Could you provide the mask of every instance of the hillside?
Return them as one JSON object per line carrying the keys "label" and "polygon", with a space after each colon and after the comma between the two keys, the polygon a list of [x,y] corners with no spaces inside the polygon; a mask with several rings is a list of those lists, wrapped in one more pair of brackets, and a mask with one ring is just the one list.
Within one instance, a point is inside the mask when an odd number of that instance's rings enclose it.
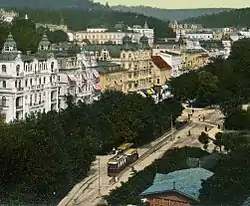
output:
{"label": "hillside", "polygon": [[35,0],[37,1],[31,0],[1,0],[0,3],[0,7],[7,8],[22,8],[26,7],[30,8],[49,9],[67,9],[72,8],[85,10],[92,9],[100,9],[105,7],[102,4],[98,3],[94,3],[93,1],[85,0],[62,0],[58,1],[44,0]]}
{"label": "hillside", "polygon": [[204,8],[196,9],[164,9],[156,8],[141,6],[137,6],[129,7],[121,5],[117,5],[119,6],[112,6],[111,9],[126,12],[132,12],[142,14],[164,20],[171,20],[169,21],[176,20],[183,20],[189,18],[201,16],[206,15],[215,14],[220,12],[232,10],[229,8],[208,8],[202,9]]}
{"label": "hillside", "polygon": [[184,20],[184,22],[191,23],[196,23],[201,24],[205,27],[216,28],[233,26],[236,27],[250,27],[250,20],[249,22],[250,16],[250,8],[246,8],[242,9],[238,9],[225,12],[222,12],[218,14],[202,16],[203,17],[191,18]]}
{"label": "hillside", "polygon": [[126,12],[120,12],[107,9],[86,11],[73,9],[63,10],[27,9],[19,9],[17,10],[20,14],[20,17],[24,17],[25,14],[28,14],[28,17],[36,22],[43,23],[47,23],[58,24],[61,18],[63,18],[65,22],[69,27],[70,29],[75,30],[83,30],[89,27],[98,27],[103,26],[110,29],[114,28],[117,23],[122,22],[128,26],[137,25],[144,25],[145,21],[147,21],[149,27],[155,29],[155,38],[166,37],[174,37],[175,35],[172,30],[173,29],[168,28],[168,22],[163,21],[155,18],[137,14]]}

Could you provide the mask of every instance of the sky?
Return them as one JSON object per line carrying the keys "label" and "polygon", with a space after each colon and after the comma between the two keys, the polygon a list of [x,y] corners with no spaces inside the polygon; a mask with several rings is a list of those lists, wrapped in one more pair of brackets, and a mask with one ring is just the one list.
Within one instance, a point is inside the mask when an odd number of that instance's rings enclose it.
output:
{"label": "sky", "polygon": [[140,5],[169,9],[175,9],[196,8],[237,8],[250,7],[250,0],[173,0],[123,0],[95,0],[95,2],[99,2],[104,3],[108,2],[110,6],[113,5],[125,5],[129,6],[134,5]]}

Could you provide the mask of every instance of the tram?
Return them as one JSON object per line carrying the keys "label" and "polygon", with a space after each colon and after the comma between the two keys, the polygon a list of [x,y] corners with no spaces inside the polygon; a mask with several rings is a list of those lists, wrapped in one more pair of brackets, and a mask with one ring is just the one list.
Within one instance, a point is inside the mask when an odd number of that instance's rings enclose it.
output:
{"label": "tram", "polygon": [[133,163],[139,158],[138,150],[136,148],[132,148],[130,147],[134,145],[131,143],[128,143],[124,144],[119,147],[118,146],[118,151],[117,155],[116,155],[110,159],[109,159],[107,167],[108,167],[108,176],[113,177],[117,176],[124,168]]}

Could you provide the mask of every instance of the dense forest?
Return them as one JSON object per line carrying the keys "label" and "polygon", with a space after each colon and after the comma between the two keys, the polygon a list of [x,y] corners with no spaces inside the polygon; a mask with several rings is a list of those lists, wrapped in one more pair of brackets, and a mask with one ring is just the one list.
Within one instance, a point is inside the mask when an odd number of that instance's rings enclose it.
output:
{"label": "dense forest", "polygon": [[61,42],[68,41],[68,35],[64,32],[59,30],[54,32],[49,31],[44,29],[45,28],[36,28],[35,24],[32,20],[18,19],[14,20],[12,24],[10,25],[3,22],[0,22],[0,49],[2,48],[3,44],[7,38],[7,37],[10,31],[12,35],[17,44],[17,48],[24,53],[28,52],[26,51],[30,51],[33,53],[37,52],[38,45],[44,33],[46,33],[48,38],[51,43],[57,43]]}
{"label": "dense forest", "polygon": [[62,0],[58,1],[44,0],[39,0],[35,1],[31,0],[21,0],[23,1],[17,0],[1,0],[0,4],[0,8],[23,8],[28,7],[26,8],[47,9],[68,9],[72,8],[84,10],[95,9],[101,9],[105,8],[105,6],[99,3],[96,3],[90,0]]}
{"label": "dense forest", "polygon": [[225,11],[229,11],[233,9],[227,8],[207,8],[187,9],[169,9],[155,8],[147,6],[132,6],[116,5],[118,6],[113,6],[110,8],[117,11],[130,12],[141,14],[148,16],[150,16],[167,21],[171,21],[178,20],[176,21],[184,20],[188,18],[192,18],[201,16],[206,15],[216,14]]}
{"label": "dense forest", "polygon": [[126,95],[120,92],[110,92],[102,94],[101,100],[91,105],[81,105],[78,107],[73,104],[70,95],[67,100],[68,104],[68,108],[62,112],[58,113],[52,111],[46,114],[40,114],[36,117],[31,116],[27,120],[5,124],[1,123],[0,128],[0,162],[1,166],[0,189],[0,203],[8,205],[16,203],[19,204],[32,204],[36,205],[43,204],[47,205],[56,203],[66,195],[75,184],[86,177],[92,161],[95,160],[95,155],[108,153],[115,147],[126,141],[133,142],[138,146],[148,143],[165,132],[170,128],[170,116],[173,115],[173,121],[181,114],[182,110],[181,104],[170,99],[156,105],[152,99],[144,98],[136,94],[132,94]]}
{"label": "dense forest", "polygon": [[[250,196],[250,185],[245,182],[249,182],[250,164],[249,158],[250,154],[250,110],[244,111],[241,105],[250,101],[250,87],[249,83],[250,75],[250,40],[246,39],[238,41],[233,44],[231,55],[227,60],[219,59],[199,70],[187,73],[171,80],[169,84],[171,88],[176,100],[181,102],[188,101],[193,102],[194,106],[204,107],[211,105],[219,105],[226,117],[224,125],[226,131],[222,133],[217,133],[214,142],[215,153],[221,154],[221,159],[212,170],[215,174],[206,181],[202,182],[202,188],[200,191],[200,197],[201,205],[242,205],[245,200]],[[184,161],[186,156],[185,149],[181,148],[167,151],[163,158],[156,161],[144,170],[135,174],[128,182],[123,184],[121,187],[114,190],[106,198],[111,205],[116,205],[117,203],[128,204],[136,204],[140,205],[140,198],[139,194],[149,186],[151,185],[156,172],[165,173],[175,170],[186,168],[186,163]],[[208,139],[206,134],[202,133],[199,137],[199,141],[204,144],[204,149],[207,149]],[[190,156],[200,156],[198,154]]]}
{"label": "dense forest", "polygon": [[26,13],[29,18],[37,22],[42,23],[46,23],[59,24],[60,20],[64,19],[64,23],[68,25],[69,29],[74,30],[84,30],[89,27],[98,27],[102,26],[112,30],[116,24],[122,22],[126,25],[131,26],[135,25],[139,25],[143,26],[146,20],[149,27],[155,29],[155,38],[170,37],[175,37],[175,33],[168,26],[168,22],[163,21],[155,18],[129,12],[122,12],[114,11],[106,9],[102,10],[90,10],[86,11],[80,10],[52,10],[30,9],[20,9],[16,10],[20,13],[20,17],[24,17]]}
{"label": "dense forest", "polygon": [[193,23],[202,24],[204,28],[205,27],[210,28],[215,28],[234,27],[238,27],[236,28],[245,27],[250,27],[250,20],[249,22],[250,16],[250,8],[245,8],[241,9],[238,9],[229,11],[225,11],[217,14],[209,15],[205,15],[200,17],[194,18],[190,18],[183,21],[184,22],[189,23]]}

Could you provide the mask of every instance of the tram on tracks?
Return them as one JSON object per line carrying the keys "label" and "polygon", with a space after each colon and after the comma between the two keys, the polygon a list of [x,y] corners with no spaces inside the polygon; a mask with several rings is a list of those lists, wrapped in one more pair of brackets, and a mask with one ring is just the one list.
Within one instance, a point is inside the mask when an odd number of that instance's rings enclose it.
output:
{"label": "tram on tracks", "polygon": [[132,148],[133,144],[131,143],[126,143],[124,144],[123,144],[119,147],[116,149],[118,150],[116,155],[110,159],[109,159],[107,167],[108,167],[108,176],[113,177],[117,176],[123,169],[136,161],[139,157],[138,151],[136,148]]}

